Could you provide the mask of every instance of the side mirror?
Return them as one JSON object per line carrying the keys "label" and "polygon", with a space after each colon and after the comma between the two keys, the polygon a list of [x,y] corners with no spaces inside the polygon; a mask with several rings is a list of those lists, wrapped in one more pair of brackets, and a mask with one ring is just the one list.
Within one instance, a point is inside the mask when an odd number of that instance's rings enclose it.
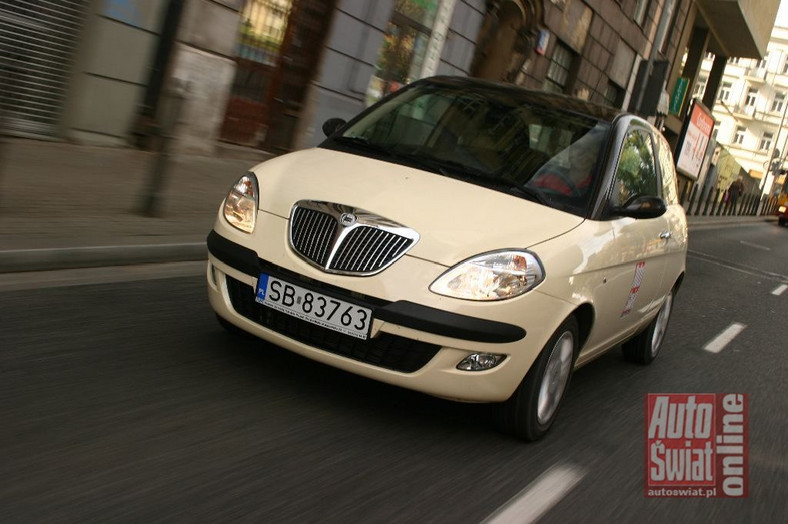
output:
{"label": "side mirror", "polygon": [[346,121],[340,118],[330,118],[324,122],[322,126],[322,130],[327,137],[331,136],[347,123]]}
{"label": "side mirror", "polygon": [[662,198],[654,196],[636,196],[627,202],[624,206],[614,208],[610,211],[615,215],[629,217],[637,219],[641,219],[656,218],[663,215],[667,210],[667,206]]}

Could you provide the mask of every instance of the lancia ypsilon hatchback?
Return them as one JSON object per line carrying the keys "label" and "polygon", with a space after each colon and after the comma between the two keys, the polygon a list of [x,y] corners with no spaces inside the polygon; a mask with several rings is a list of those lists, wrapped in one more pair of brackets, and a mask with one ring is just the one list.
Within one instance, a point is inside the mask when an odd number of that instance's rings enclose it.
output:
{"label": "lancia ypsilon hatchback", "polygon": [[670,148],[660,133],[643,119],[567,97],[461,78],[438,77],[415,82],[346,122],[331,118],[323,127],[328,138],[315,148],[284,155],[254,167],[234,184],[223,202],[207,242],[210,254],[207,275],[210,302],[225,328],[244,331],[312,359],[383,382],[458,401],[492,403],[497,423],[506,431],[528,440],[539,438],[552,426],[574,369],[616,346],[635,362],[650,363],[662,348],[675,294],[684,275],[687,244],[686,218],[677,198],[676,177]]}

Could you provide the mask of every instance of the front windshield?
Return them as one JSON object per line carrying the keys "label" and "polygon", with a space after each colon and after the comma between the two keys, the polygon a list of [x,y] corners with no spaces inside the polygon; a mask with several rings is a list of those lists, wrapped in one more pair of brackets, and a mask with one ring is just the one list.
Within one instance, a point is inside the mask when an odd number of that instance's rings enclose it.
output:
{"label": "front windshield", "polygon": [[597,166],[609,125],[596,119],[531,101],[526,94],[490,88],[483,89],[424,82],[408,89],[378,106],[351,125],[341,134],[324,141],[323,147],[336,147],[394,162],[409,165],[512,194],[581,215],[586,212],[595,185]]}

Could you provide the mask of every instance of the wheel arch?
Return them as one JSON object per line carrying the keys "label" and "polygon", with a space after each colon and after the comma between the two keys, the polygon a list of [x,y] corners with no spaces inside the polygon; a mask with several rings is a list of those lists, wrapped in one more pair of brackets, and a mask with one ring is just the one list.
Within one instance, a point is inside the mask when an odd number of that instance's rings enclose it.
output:
{"label": "wheel arch", "polygon": [[672,288],[674,295],[677,294],[678,291],[682,283],[685,276],[685,272],[683,271],[682,271],[677,278]]}
{"label": "wheel arch", "polygon": [[574,310],[572,314],[578,321],[580,339],[577,348],[578,352],[582,349],[589,337],[595,318],[595,308],[589,303],[583,303]]}

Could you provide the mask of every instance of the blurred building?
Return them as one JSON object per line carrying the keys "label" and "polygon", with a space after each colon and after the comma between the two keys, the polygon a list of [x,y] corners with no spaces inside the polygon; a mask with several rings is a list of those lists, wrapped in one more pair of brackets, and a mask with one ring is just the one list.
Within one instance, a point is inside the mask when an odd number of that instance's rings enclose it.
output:
{"label": "blurred building", "polygon": [[179,148],[212,153],[219,144],[234,144],[280,152],[313,145],[322,140],[321,123],[329,117],[348,118],[386,94],[414,80],[436,74],[469,75],[562,93],[638,112],[662,125],[672,145],[678,142],[689,101],[701,72],[701,59],[710,51],[717,57],[706,79],[713,103],[727,57],[762,58],[780,0],[702,0],[61,0],[10,0],[0,4],[0,47],[11,50],[3,102],[12,133],[108,145],[145,144],[160,128],[176,87],[185,93],[176,131]]}
{"label": "blurred building", "polygon": [[17,135],[28,136],[62,136],[62,113],[70,92],[70,88],[78,47],[85,21],[85,0],[63,0],[57,4],[45,6],[35,2],[3,2],[0,6],[0,106],[5,126]]}
{"label": "blurred building", "polygon": [[[788,107],[788,27],[774,26],[765,56],[760,59],[731,58],[726,65],[717,94],[713,114],[718,123],[716,137],[718,142],[725,145],[750,178],[756,180],[765,194],[772,194],[774,189],[785,187],[786,174],[780,172],[788,152],[788,121],[786,114]],[[709,53],[703,61],[693,96],[704,97],[714,57]],[[777,168],[776,177],[774,170],[770,173],[770,166]]]}
{"label": "blurred building", "polygon": [[[780,0],[673,0],[681,9],[687,6],[687,15],[678,48],[679,53],[674,58],[675,67],[667,77],[667,87],[669,91],[669,110],[664,122],[664,132],[673,145],[677,141],[686,122],[687,111],[693,99],[697,99],[709,110],[714,111],[718,92],[726,90],[722,78],[729,59],[751,59],[760,60],[766,55],[767,47],[780,3]],[[681,189],[687,189],[699,181],[685,176],[680,178]],[[711,59],[706,73],[702,75],[701,68],[706,56]],[[698,83],[702,80],[705,85],[702,96],[698,96]],[[706,173],[705,167],[700,174],[701,179]],[[671,25],[681,22],[675,19]],[[711,160],[709,154],[706,163]]]}

